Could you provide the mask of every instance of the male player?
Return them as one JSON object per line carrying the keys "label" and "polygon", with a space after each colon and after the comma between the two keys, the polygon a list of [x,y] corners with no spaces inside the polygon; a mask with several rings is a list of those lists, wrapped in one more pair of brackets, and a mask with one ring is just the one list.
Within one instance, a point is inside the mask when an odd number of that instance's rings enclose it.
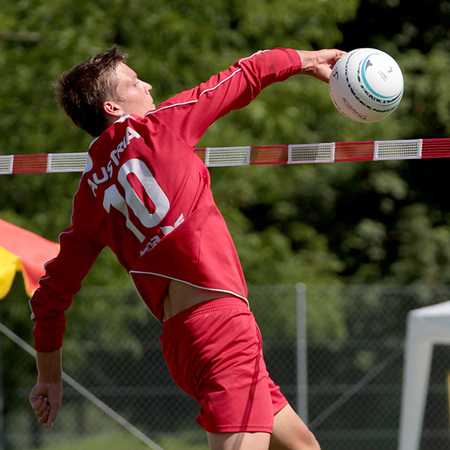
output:
{"label": "male player", "polygon": [[59,103],[75,124],[96,138],[90,146],[87,166],[74,199],[72,226],[60,234],[60,254],[46,265],[46,273],[30,302],[35,323],[34,333],[37,356],[38,380],[30,396],[30,402],[42,424],[48,427],[53,425],[62,400],[61,350],[65,325],[65,313],[86,274],[103,248],[109,246],[130,275],[141,297],[155,317],[163,324],[161,341],[164,356],[171,374],[178,385],[199,402],[201,408],[197,422],[206,430],[211,449],[290,449],[319,450],[318,443],[268,375],[262,353],[262,338],[247,302],[247,288],[238,257],[224,220],[213,201],[208,170],[194,152],[194,147],[208,127],[216,120],[233,110],[244,107],[267,86],[296,74],[307,74],[328,83],[333,64],[345,53],[338,50],[302,51],[281,48],[255,53],[196,87],[172,97],[156,108],[151,95],[152,85],[142,81],[125,62],[125,55],[114,46],[105,52],[91,58],[61,76],[56,92]]}

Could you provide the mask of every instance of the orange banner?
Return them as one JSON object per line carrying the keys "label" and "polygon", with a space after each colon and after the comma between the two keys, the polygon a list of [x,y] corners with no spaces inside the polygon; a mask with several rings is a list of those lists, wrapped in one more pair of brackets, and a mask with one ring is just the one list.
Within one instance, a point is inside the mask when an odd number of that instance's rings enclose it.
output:
{"label": "orange banner", "polygon": [[38,288],[38,281],[44,275],[45,271],[44,267],[45,263],[54,258],[59,252],[59,244],[46,239],[29,231],[0,219],[0,299],[4,298],[10,290],[16,273],[22,271],[26,291],[29,296]]}

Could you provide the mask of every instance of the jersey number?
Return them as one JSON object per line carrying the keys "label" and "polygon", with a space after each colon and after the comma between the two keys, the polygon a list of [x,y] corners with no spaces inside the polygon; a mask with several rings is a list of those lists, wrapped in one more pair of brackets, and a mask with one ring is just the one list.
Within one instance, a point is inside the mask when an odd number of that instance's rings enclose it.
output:
{"label": "jersey number", "polygon": [[[105,190],[103,205],[108,214],[112,206],[123,214],[126,219],[126,225],[136,236],[142,243],[146,236],[140,232],[130,219],[128,207],[130,208],[144,227],[149,228],[156,227],[166,215],[169,210],[170,206],[169,200],[156,181],[153,175],[145,163],[138,159],[130,159],[123,164],[119,170],[118,175],[118,180],[125,192],[125,200],[119,192],[116,185],[111,186]],[[151,214],[145,205],[135,191],[127,178],[129,174],[134,174],[141,184],[149,198],[155,207],[155,211]]]}

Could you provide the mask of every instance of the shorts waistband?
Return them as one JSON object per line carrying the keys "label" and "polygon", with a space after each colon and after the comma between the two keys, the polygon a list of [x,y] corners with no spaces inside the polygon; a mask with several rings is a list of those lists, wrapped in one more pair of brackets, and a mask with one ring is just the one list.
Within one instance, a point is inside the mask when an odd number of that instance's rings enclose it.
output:
{"label": "shorts waistband", "polygon": [[163,329],[177,329],[189,317],[209,312],[213,310],[235,307],[244,309],[248,311],[249,307],[245,301],[236,297],[225,297],[205,301],[192,306],[182,311],[163,322]]}

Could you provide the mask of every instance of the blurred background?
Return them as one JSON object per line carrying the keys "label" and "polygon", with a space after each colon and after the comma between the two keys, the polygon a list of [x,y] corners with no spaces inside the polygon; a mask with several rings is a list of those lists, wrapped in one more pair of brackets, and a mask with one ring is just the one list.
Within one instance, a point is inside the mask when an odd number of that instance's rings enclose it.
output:
{"label": "blurred background", "polygon": [[[251,306],[264,334],[267,365],[293,405],[297,407],[296,325],[296,284],[306,285],[309,421],[324,450],[397,449],[406,315],[412,309],[449,300],[450,244],[449,160],[424,160],[211,168],[213,193],[233,235],[249,285]],[[155,103],[194,86],[257,50],[280,46],[301,49],[376,47],[392,55],[400,65],[405,79],[405,95],[397,110],[385,120],[370,124],[355,123],[340,115],[333,106],[326,85],[312,78],[296,77],[268,88],[250,105],[215,122],[197,146],[270,145],[450,137],[450,2],[441,0],[295,0],[159,0],[2,0],[0,11],[0,155],[87,151],[91,138],[69,121],[54,103],[53,83],[61,72],[116,43],[129,55],[128,64],[153,87]],[[111,252],[105,250],[94,265],[69,312],[64,351],[64,370],[165,449],[207,449],[206,436],[194,422],[198,407],[172,384],[161,356],[158,339],[160,327],[137,298],[126,272],[119,266]],[[36,378],[35,361],[13,341],[2,335],[1,366],[4,402],[0,444],[5,449],[139,449],[148,447],[67,386],[61,416],[51,431],[40,429],[26,400]],[[0,181],[0,217],[56,242],[60,232],[70,225],[72,203],[80,173],[4,175]],[[450,355],[444,345],[435,350],[421,449],[449,448],[446,376],[450,366]],[[1,305],[1,323],[29,344],[33,343],[28,299],[19,275]]]}

